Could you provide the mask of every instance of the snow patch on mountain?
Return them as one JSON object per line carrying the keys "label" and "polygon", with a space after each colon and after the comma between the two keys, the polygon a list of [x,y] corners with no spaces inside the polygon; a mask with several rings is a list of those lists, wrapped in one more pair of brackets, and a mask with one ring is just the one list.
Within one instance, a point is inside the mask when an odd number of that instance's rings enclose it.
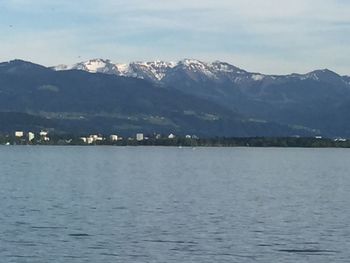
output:
{"label": "snow patch on mountain", "polygon": [[266,77],[264,75],[260,74],[254,74],[250,77],[255,81],[260,81],[264,79]]}
{"label": "snow patch on mountain", "polygon": [[81,65],[77,65],[78,69],[81,66],[82,69],[86,68],[89,72],[101,72],[105,71],[105,69],[107,65],[108,61],[98,60],[91,60],[93,61],[88,61],[88,62]]}
{"label": "snow patch on mountain", "polygon": [[208,80],[215,81],[223,81],[228,80],[236,83],[249,81],[261,81],[266,77],[264,75],[256,73],[252,74],[247,72],[228,63],[217,61],[210,63],[203,62],[195,59],[185,59],[178,62],[168,62],[159,60],[148,62],[132,62],[128,64],[113,63],[109,60],[99,59],[95,59],[79,63],[72,66],[60,65],[52,68],[55,70],[68,70],[73,69],[86,71],[92,73],[99,73],[114,74],[120,76],[130,77],[144,79],[155,82],[161,82],[169,75],[175,74],[180,71],[184,73],[191,78],[204,81]]}
{"label": "snow patch on mountain", "polygon": [[69,66],[62,64],[60,65],[59,65],[52,67],[51,68],[57,71],[62,71],[71,69]]}
{"label": "snow patch on mountain", "polygon": [[94,59],[85,62],[76,64],[72,69],[83,70],[93,73],[99,73],[114,74],[118,74],[118,70],[115,64],[114,64],[109,60],[98,59]]}
{"label": "snow patch on mountain", "polygon": [[130,66],[133,72],[137,75],[146,79],[154,80],[156,81],[160,81],[165,77],[169,70],[175,67],[177,63],[173,62],[155,61],[151,62],[136,62],[130,63]]}
{"label": "snow patch on mountain", "polygon": [[198,60],[192,59],[184,59],[178,63],[178,66],[184,68],[182,69],[188,70],[191,72],[198,73],[204,75],[209,78],[213,79],[217,77],[213,71],[213,70],[210,64],[205,63]]}
{"label": "snow patch on mountain", "polygon": [[216,61],[210,64],[210,65],[212,69],[216,72],[225,73],[229,73],[242,74],[247,73],[247,72],[236,67],[228,63],[219,61]]}
{"label": "snow patch on mountain", "polygon": [[306,74],[304,78],[307,79],[311,79],[317,81],[319,81],[320,80],[318,74],[314,72]]}
{"label": "snow patch on mountain", "polygon": [[130,70],[131,72],[129,64],[115,64],[116,67],[118,72],[120,73],[117,75],[124,76],[129,76],[130,74]]}

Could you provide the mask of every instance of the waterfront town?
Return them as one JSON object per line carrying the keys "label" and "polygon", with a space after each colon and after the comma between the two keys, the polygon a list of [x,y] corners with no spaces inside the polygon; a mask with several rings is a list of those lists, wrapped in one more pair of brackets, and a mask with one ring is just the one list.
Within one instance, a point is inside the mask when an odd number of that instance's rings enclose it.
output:
{"label": "waterfront town", "polygon": [[175,133],[163,134],[155,133],[151,134],[137,133],[131,136],[121,136],[117,134],[104,135],[100,134],[92,134],[84,136],[50,133],[50,130],[41,130],[40,132],[24,131],[19,130],[8,134],[0,134],[0,145],[55,145],[62,146],[66,145],[77,146],[96,146],[100,145],[121,146],[157,146],[198,147],[202,146],[207,147],[299,147],[322,148],[329,147],[350,148],[350,140],[345,138],[338,137],[334,138],[326,138],[321,136],[309,137],[302,137],[298,136],[290,137],[236,137],[228,138],[224,137],[206,138],[200,138],[196,135],[175,135]]}
{"label": "waterfront town", "polygon": [[179,137],[172,133],[165,135],[157,133],[150,135],[146,135],[143,133],[137,133],[131,137],[124,137],[116,134],[112,134],[108,136],[105,136],[101,134],[93,134],[85,136],[62,135],[52,134],[45,130],[41,130],[40,132],[36,133],[31,131],[27,132],[21,131],[16,131],[12,134],[0,135],[0,144],[5,145],[107,145],[130,144],[135,143],[142,144],[148,141],[163,140],[174,140],[179,138],[183,139],[192,140],[197,140],[200,138],[195,135],[187,135]]}

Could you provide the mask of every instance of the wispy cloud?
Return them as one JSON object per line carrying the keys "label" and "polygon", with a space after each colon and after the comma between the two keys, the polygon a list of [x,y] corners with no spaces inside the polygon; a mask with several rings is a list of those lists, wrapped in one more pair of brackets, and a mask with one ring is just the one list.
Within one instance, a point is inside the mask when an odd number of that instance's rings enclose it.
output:
{"label": "wispy cloud", "polygon": [[194,57],[204,60],[222,59],[249,70],[274,73],[303,72],[322,67],[330,68],[344,74],[350,74],[347,61],[350,56],[350,37],[348,33],[350,26],[350,2],[343,0],[225,0],[118,0],[53,1],[47,0],[0,0],[0,59],[4,60],[19,57],[50,65],[61,63],[72,63],[78,60],[96,57],[105,57],[117,61],[162,59],[175,60],[187,57]]}

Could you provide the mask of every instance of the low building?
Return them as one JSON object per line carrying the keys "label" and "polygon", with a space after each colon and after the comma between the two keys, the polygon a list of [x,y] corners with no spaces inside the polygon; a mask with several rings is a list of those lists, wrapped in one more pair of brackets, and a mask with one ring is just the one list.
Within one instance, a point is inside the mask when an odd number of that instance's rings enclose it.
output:
{"label": "low building", "polygon": [[139,141],[143,141],[144,139],[144,134],[142,133],[137,133],[136,136],[136,140]]}
{"label": "low building", "polygon": [[24,136],[24,132],[22,131],[16,131],[15,133],[15,137],[18,138],[22,138]]}
{"label": "low building", "polygon": [[86,137],[86,142],[87,144],[91,144],[94,143],[94,138],[92,137],[88,137],[87,139]]}
{"label": "low building", "polygon": [[48,132],[43,130],[41,130],[39,134],[41,137],[47,137],[48,136]]}
{"label": "low building", "polygon": [[110,135],[110,141],[114,142],[118,141],[118,135]]}
{"label": "low building", "polygon": [[101,136],[99,135],[90,135],[89,139],[90,138],[92,138],[93,142],[102,141],[105,139]]}
{"label": "low building", "polygon": [[32,132],[28,132],[28,141],[31,142],[35,139],[35,134]]}
{"label": "low building", "polygon": [[170,139],[174,139],[176,136],[173,134],[171,134],[167,137]]}
{"label": "low building", "polygon": [[96,142],[100,142],[105,140],[105,138],[99,135],[91,135],[87,137],[80,137],[80,140],[87,144],[92,144]]}
{"label": "low building", "polygon": [[347,139],[343,138],[337,138],[333,140],[336,142],[347,142]]}

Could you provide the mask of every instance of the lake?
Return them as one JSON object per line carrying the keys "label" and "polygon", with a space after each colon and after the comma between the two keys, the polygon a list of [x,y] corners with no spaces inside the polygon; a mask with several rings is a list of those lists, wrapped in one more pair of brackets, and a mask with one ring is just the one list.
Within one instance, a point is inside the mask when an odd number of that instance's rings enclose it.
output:
{"label": "lake", "polygon": [[61,262],[143,262],[194,262],[198,263],[229,262],[293,263],[297,262],[320,263],[350,262],[350,149],[238,148],[201,148],[133,147],[58,147],[2,146],[0,150],[0,254],[1,262],[48,262],[52,263]]}

